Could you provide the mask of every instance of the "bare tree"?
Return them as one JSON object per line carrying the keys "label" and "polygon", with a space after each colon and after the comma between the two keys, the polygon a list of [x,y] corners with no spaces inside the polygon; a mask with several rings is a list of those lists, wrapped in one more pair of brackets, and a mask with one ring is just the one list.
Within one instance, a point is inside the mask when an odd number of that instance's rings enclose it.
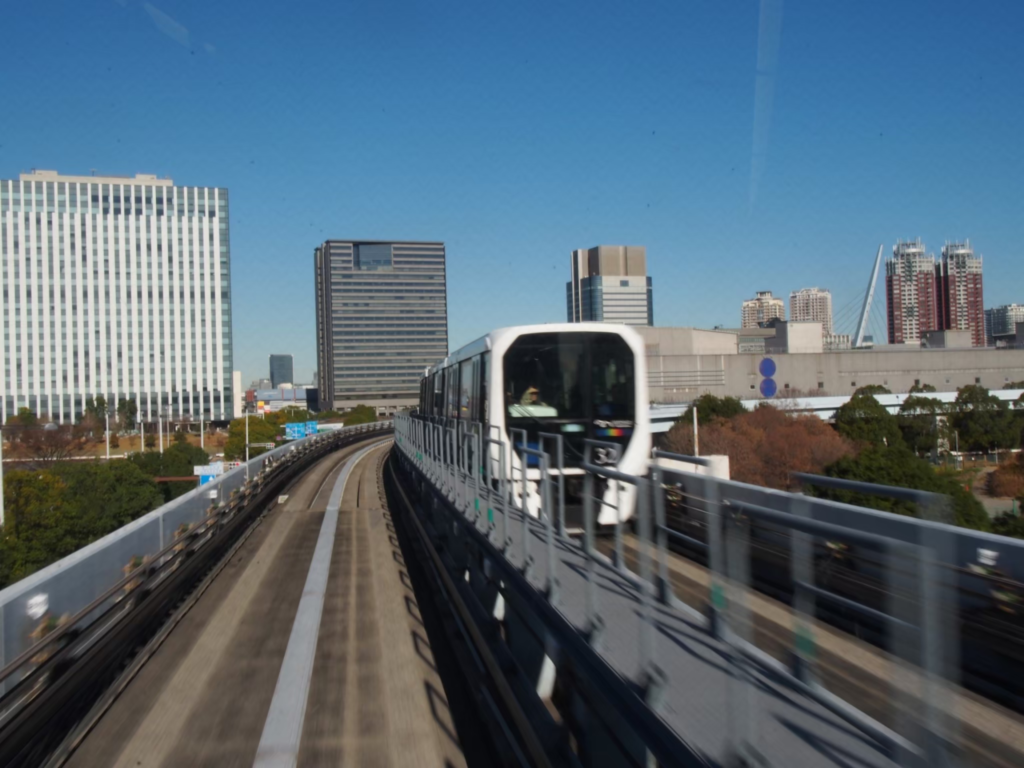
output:
{"label": "bare tree", "polygon": [[[700,427],[700,448],[703,455],[719,454],[730,456],[730,472],[733,479],[743,482],[786,490],[791,485],[790,472],[821,473],[828,465],[853,452],[853,445],[816,416],[793,416],[770,406],[762,406],[751,412],[741,413],[729,419],[719,419]],[[688,454],[693,452],[693,432],[691,424],[681,421],[666,435],[666,446],[673,452]]]}
{"label": "bare tree", "polygon": [[88,439],[72,426],[48,423],[38,427],[23,430],[20,435],[21,451],[25,457],[48,462],[66,460],[83,452],[88,443]]}

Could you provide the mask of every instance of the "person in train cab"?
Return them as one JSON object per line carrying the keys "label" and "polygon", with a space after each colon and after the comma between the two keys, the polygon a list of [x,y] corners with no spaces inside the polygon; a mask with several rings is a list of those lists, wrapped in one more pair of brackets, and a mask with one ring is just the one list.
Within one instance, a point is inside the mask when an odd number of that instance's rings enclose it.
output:
{"label": "person in train cab", "polygon": [[540,398],[540,394],[538,389],[532,385],[527,387],[522,396],[520,402],[521,405],[539,405],[543,404]]}

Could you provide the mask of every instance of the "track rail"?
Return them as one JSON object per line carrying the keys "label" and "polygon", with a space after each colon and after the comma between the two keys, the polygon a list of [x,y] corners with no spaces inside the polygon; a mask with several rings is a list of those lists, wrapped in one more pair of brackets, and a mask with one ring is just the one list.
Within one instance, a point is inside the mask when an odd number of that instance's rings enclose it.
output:
{"label": "track rail", "polygon": [[441,590],[455,617],[459,632],[475,658],[475,667],[479,670],[477,696],[481,707],[497,715],[499,740],[505,740],[509,749],[502,754],[510,764],[548,768],[552,765],[541,740],[530,723],[471,611],[464,600],[443,559],[435,547],[393,465],[394,459],[390,454],[383,468],[384,488],[393,490],[402,507],[402,519],[408,521],[424,552],[423,563]]}

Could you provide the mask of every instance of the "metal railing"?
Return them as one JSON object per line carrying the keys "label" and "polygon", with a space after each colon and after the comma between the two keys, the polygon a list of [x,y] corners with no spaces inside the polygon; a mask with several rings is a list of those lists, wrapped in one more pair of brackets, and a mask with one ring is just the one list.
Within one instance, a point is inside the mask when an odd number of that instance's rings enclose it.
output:
{"label": "metal railing", "polygon": [[[510,430],[508,438],[482,426],[451,426],[401,415],[395,420],[398,435],[409,435],[413,445],[398,447],[474,526],[480,527],[529,581],[536,565],[530,550],[532,532],[545,543],[544,592],[553,605],[559,600],[558,546],[578,546],[585,555],[584,635],[592,647],[599,650],[605,630],[598,586],[604,566],[610,565],[637,587],[640,668],[637,681],[649,706],[656,711],[664,689],[673,684],[655,656],[658,605],[677,610],[701,624],[728,649],[734,673],[730,675],[727,710],[729,739],[736,758],[757,765],[765,760],[758,739],[757,677],[760,669],[786,676],[791,685],[884,746],[899,765],[916,765],[922,759],[939,766],[954,765],[958,738],[951,686],[956,683],[957,644],[950,574],[958,563],[951,540],[949,499],[935,494],[798,474],[794,479],[809,486],[899,498],[917,503],[924,523],[905,519],[905,532],[893,536],[884,514],[822,498],[755,487],[713,476],[709,459],[654,451],[645,476],[630,475],[592,460],[594,450],[620,450],[618,445],[586,439],[582,499],[584,533],[579,543],[566,534],[566,489],[561,435],[541,432],[538,448],[529,447],[523,430]],[[888,638],[893,667],[891,701],[897,703],[893,727],[866,714],[821,685],[817,671],[816,605],[825,601],[880,625]],[[766,538],[787,554],[793,588],[791,662],[785,665],[755,645],[751,604],[751,537]],[[887,589],[888,603],[882,611],[815,583],[814,552],[819,543],[836,540],[879,553],[875,564]],[[671,570],[673,541],[703,553],[707,557],[708,595],[706,613],[674,594]],[[615,505],[613,556],[610,561],[597,550],[597,507]],[[703,522],[705,540],[673,528],[667,514],[669,491],[679,496],[672,503]],[[465,441],[457,451],[438,451],[434,428]],[[509,514],[518,514],[521,530],[517,548],[509,548]],[[629,533],[636,571],[628,569],[623,542]],[[633,508],[623,508],[621,488],[635,488]],[[667,464],[665,459],[694,468],[692,472]],[[911,713],[924,711],[920,722]]]}

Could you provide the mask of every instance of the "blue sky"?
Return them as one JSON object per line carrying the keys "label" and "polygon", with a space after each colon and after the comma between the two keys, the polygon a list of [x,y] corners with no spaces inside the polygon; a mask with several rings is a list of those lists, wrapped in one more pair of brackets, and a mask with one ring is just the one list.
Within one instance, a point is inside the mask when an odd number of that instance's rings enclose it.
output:
{"label": "blue sky", "polygon": [[658,325],[737,325],[741,300],[764,288],[780,295],[811,284],[832,289],[836,311],[863,294],[876,246],[919,235],[936,254],[946,239],[969,237],[985,258],[986,305],[1024,301],[1024,3],[923,2],[824,3],[819,0],[719,0],[616,3],[342,2],[36,1],[8,15],[4,37],[4,107],[0,112],[0,178],[35,167],[70,173],[159,173],[183,184],[226,186],[231,194],[235,364],[247,382],[266,373],[269,352],[293,352],[297,378],[308,378],[315,366],[312,249],[325,238],[440,239],[448,244],[449,333],[453,348],[499,325],[564,320],[569,251],[602,243],[646,244]]}

